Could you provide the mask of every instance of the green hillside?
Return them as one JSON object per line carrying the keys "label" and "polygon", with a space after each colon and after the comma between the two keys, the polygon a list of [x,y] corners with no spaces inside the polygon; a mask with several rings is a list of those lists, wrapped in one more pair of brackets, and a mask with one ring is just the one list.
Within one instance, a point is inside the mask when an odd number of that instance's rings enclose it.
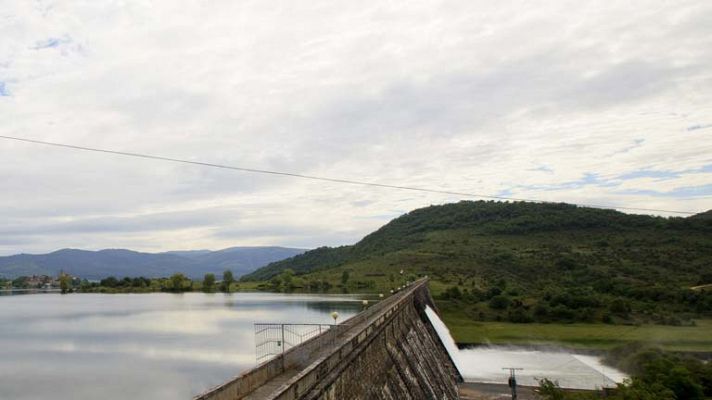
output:
{"label": "green hillside", "polygon": [[712,220],[703,217],[669,218],[625,214],[616,211],[580,207],[564,204],[467,202],[418,209],[395,219],[354,245],[335,248],[323,247],[264,267],[247,276],[243,280],[271,281],[263,286],[272,290],[328,290],[385,292],[416,276],[428,275],[432,278],[431,287],[443,308],[452,307],[471,320],[525,322],[647,322],[677,325],[690,323],[691,319],[712,315],[712,291],[689,288],[712,283]]}

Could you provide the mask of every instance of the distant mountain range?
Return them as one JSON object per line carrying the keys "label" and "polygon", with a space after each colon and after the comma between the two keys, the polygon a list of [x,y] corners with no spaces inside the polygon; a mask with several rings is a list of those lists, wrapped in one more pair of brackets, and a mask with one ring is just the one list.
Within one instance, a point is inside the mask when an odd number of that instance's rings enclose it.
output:
{"label": "distant mountain range", "polygon": [[228,269],[237,277],[251,272],[265,265],[303,253],[305,249],[277,247],[233,247],[215,251],[205,250],[183,251],[172,251],[160,253],[145,253],[122,249],[109,249],[97,251],[90,251],[74,249],[63,249],[47,254],[23,254],[0,257],[0,277],[11,278],[26,275],[48,275],[55,276],[61,271],[87,279],[101,279],[109,276],[122,277],[126,276],[165,277],[180,272],[192,278],[201,278],[207,273],[215,273],[219,279],[222,272]]}

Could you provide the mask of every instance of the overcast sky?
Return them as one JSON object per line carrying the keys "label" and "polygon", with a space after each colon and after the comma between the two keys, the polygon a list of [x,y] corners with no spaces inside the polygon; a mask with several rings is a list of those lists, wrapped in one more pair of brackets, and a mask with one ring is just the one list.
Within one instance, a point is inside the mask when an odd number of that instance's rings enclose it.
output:
{"label": "overcast sky", "polygon": [[[700,211],[712,208],[712,1],[463,1],[217,0],[206,1],[0,0],[0,134],[239,166],[447,190],[578,203]],[[454,196],[339,185],[68,150],[0,140],[0,254],[49,251],[66,247],[93,249],[122,247],[146,251],[217,248],[239,245],[276,245],[306,247],[349,244],[402,213],[423,206],[461,200]]]}

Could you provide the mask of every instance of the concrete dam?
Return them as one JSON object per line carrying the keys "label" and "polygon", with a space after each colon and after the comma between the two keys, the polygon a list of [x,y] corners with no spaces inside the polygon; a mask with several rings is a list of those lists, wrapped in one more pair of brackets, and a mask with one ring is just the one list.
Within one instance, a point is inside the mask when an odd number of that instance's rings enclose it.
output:
{"label": "concrete dam", "polygon": [[463,380],[425,312],[427,306],[437,311],[427,287],[427,278],[415,282],[357,315],[257,366],[195,398],[195,400],[264,400],[318,400],[381,399],[385,400],[424,399],[446,400],[459,398],[457,384]]}

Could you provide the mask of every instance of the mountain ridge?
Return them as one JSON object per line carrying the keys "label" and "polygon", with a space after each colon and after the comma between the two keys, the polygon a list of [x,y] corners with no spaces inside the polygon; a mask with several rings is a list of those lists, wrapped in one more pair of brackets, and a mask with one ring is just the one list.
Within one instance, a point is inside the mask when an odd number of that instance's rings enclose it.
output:
{"label": "mountain ridge", "polygon": [[45,254],[20,254],[0,257],[0,277],[13,278],[24,275],[48,275],[55,276],[61,271],[87,279],[100,279],[110,276],[135,276],[158,277],[168,276],[179,271],[192,278],[202,278],[205,273],[213,273],[219,276],[225,269],[230,269],[235,276],[241,276],[269,263],[302,253],[305,249],[290,248],[277,246],[237,246],[219,250],[183,250],[154,253],[115,248],[96,250],[87,250],[68,248],[59,249]]}

